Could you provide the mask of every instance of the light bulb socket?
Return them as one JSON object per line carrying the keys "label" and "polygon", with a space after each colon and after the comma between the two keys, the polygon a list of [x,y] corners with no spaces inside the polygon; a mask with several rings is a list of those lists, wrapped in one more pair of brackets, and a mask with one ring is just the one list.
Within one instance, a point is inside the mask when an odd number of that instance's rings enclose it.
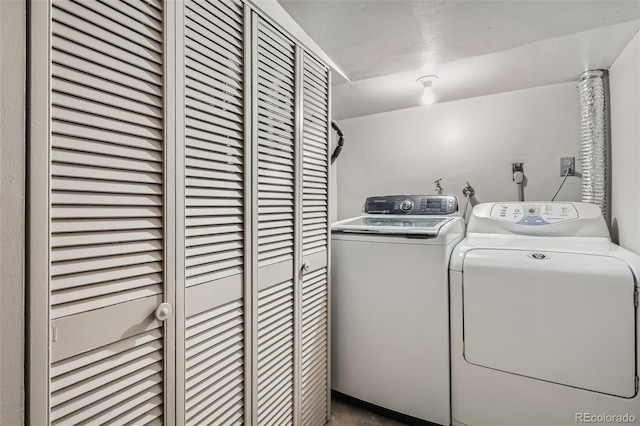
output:
{"label": "light bulb socket", "polygon": [[416,81],[422,83],[425,88],[430,86],[440,78],[436,75],[426,75],[418,78]]}

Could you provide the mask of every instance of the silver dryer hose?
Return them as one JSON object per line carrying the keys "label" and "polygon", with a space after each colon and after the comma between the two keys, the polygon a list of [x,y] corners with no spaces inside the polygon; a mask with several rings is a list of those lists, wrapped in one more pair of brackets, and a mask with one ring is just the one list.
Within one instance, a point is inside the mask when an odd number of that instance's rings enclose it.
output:
{"label": "silver dryer hose", "polygon": [[589,70],[580,75],[579,89],[581,116],[581,145],[582,179],[582,201],[595,204],[599,206],[606,219],[607,215],[607,192],[608,178],[607,174],[608,130],[607,92],[606,71],[602,70]]}

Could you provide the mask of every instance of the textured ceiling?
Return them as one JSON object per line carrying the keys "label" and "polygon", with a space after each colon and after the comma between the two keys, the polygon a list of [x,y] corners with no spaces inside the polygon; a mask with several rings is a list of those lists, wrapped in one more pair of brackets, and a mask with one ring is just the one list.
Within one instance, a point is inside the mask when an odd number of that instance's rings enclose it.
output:
{"label": "textured ceiling", "polygon": [[582,71],[593,67],[608,68],[640,27],[640,1],[557,0],[551,1],[426,0],[422,1],[392,0],[278,0],[282,6],[341,69],[351,82],[334,73],[333,113],[335,118],[344,118],[410,107],[419,105],[421,86],[414,80],[421,75],[435,73],[441,78],[434,86],[434,93],[440,102],[577,79]]}
{"label": "textured ceiling", "polygon": [[500,51],[534,42],[640,18],[640,1],[491,1],[477,0],[471,1],[345,0],[279,0],[283,7],[353,81],[417,69],[427,70],[433,66],[461,59]]}

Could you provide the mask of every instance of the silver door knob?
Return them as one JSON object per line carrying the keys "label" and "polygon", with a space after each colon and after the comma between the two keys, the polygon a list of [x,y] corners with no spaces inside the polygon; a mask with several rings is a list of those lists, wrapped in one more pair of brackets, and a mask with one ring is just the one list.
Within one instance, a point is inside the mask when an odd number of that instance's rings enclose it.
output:
{"label": "silver door knob", "polygon": [[157,308],[155,312],[155,315],[156,319],[160,321],[164,321],[169,318],[173,311],[173,306],[168,303],[161,303]]}

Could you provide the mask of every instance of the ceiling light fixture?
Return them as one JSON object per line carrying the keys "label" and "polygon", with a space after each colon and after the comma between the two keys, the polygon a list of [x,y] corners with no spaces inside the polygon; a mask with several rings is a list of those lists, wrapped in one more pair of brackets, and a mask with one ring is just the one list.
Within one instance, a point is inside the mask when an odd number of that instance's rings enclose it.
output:
{"label": "ceiling light fixture", "polygon": [[435,98],[432,91],[432,84],[440,78],[436,75],[426,75],[421,77],[416,80],[423,84],[423,88],[422,103],[425,104],[430,104],[434,102]]}

